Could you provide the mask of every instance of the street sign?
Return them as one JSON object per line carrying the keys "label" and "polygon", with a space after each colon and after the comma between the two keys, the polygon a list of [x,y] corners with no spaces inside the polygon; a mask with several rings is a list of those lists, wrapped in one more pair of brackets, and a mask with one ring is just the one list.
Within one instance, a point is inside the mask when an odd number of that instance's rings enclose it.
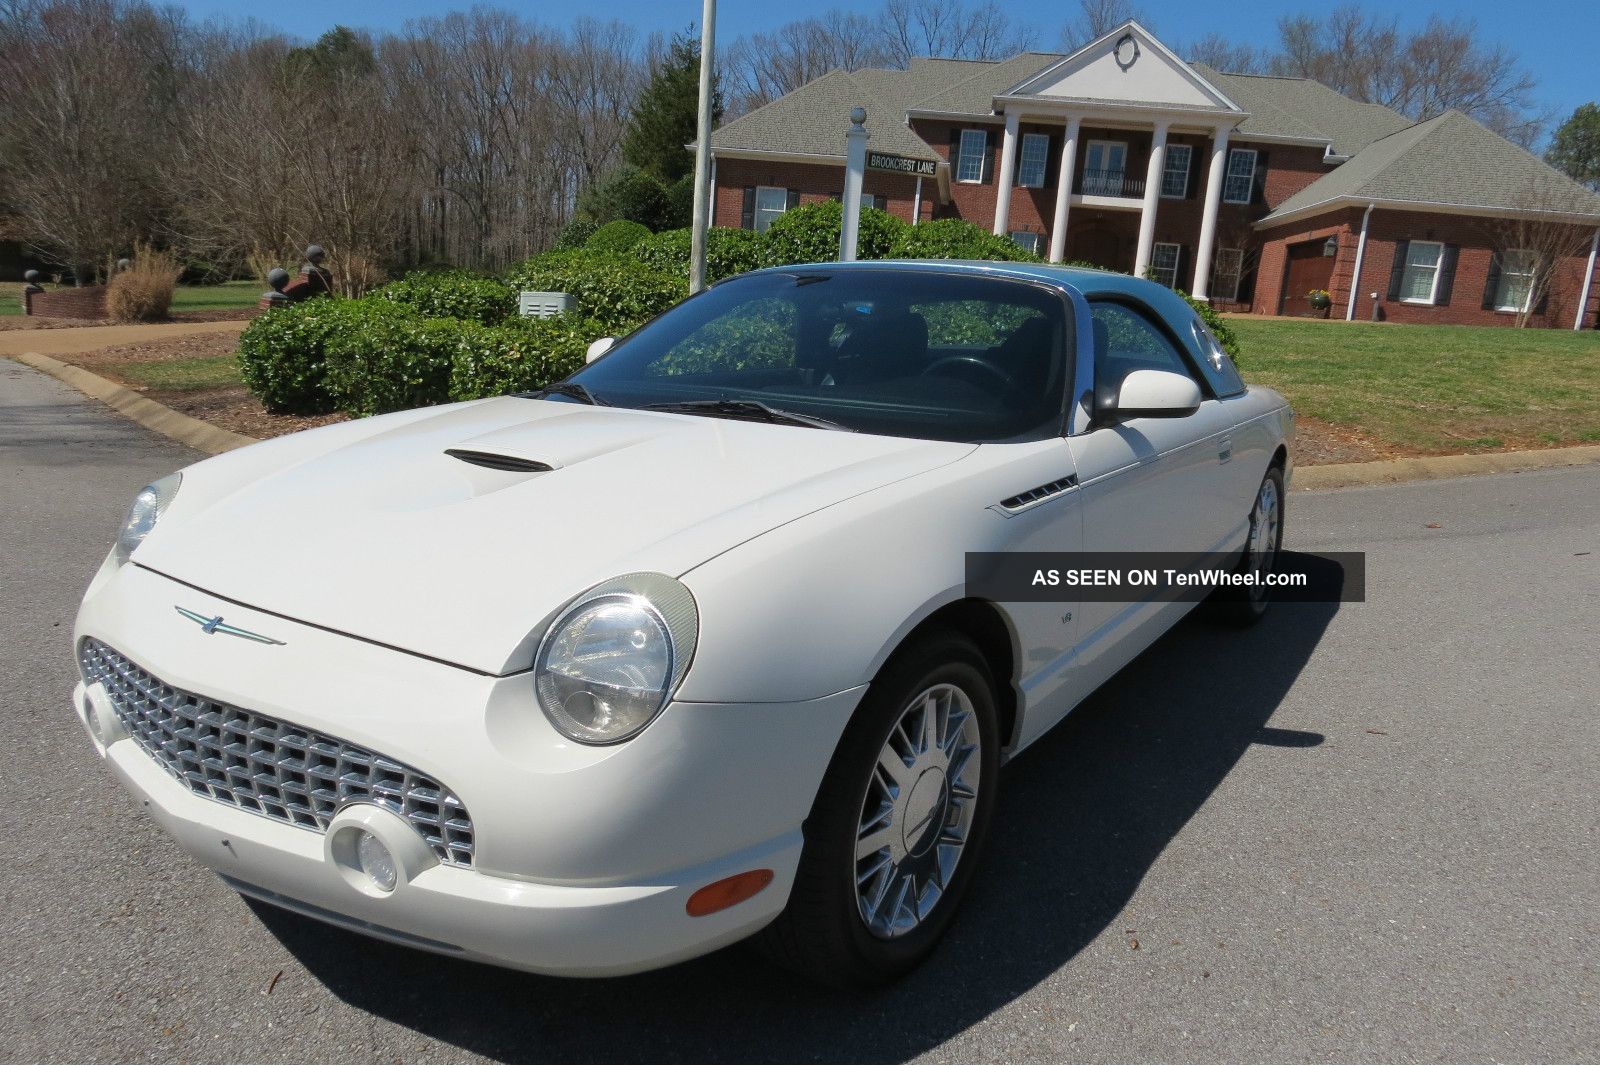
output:
{"label": "street sign", "polygon": [[935,177],[937,162],[928,160],[922,160],[881,152],[868,152],[866,169],[907,174],[923,177]]}

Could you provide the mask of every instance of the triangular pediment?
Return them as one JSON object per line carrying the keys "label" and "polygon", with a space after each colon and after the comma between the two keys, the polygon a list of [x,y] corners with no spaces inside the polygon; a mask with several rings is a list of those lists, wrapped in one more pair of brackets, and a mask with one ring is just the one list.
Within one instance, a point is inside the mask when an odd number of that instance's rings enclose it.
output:
{"label": "triangular pediment", "polygon": [[1122,104],[1238,112],[1242,109],[1135,21],[1130,20],[1044,70],[1004,95],[1072,100],[1090,100],[1109,105]]}

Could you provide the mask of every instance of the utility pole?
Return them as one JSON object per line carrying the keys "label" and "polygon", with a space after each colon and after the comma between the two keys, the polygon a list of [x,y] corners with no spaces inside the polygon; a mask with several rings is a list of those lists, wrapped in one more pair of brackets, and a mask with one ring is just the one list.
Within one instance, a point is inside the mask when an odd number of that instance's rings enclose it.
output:
{"label": "utility pole", "polygon": [[695,170],[690,269],[690,292],[694,293],[705,289],[706,251],[710,189],[710,144],[714,98],[714,47],[716,0],[703,0],[699,82],[698,119],[695,159]]}

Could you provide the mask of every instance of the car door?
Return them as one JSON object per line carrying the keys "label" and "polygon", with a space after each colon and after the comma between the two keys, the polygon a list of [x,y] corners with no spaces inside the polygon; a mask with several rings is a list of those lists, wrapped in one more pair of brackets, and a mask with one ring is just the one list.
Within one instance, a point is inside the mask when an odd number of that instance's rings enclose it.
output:
{"label": "car door", "polygon": [[[1194,378],[1204,398],[1198,411],[1182,417],[1136,417],[1102,423],[1069,439],[1081,488],[1084,551],[1092,552],[1200,552],[1220,548],[1237,522],[1233,504],[1230,429],[1231,415],[1181,352],[1179,344],[1154,312],[1135,300],[1090,300],[1095,342],[1095,389],[1114,388],[1132,371],[1155,368]],[[1187,605],[1150,602],[1082,602],[1077,660],[1084,692],[1091,690],[1150,642],[1187,609]]]}

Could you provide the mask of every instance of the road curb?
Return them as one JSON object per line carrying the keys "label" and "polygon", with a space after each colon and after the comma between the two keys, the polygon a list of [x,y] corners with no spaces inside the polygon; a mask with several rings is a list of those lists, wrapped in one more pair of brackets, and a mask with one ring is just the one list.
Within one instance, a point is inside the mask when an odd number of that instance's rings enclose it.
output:
{"label": "road curb", "polygon": [[1600,463],[1600,445],[1480,454],[1407,458],[1367,462],[1296,467],[1292,484],[1296,490],[1320,490],[1390,484],[1476,475],[1584,465]]}
{"label": "road curb", "polygon": [[81,368],[38,353],[28,352],[7,357],[58,379],[91,397],[101,401],[143,427],[207,454],[215,455],[258,442],[256,438],[222,429],[161,404],[112,381]]}

